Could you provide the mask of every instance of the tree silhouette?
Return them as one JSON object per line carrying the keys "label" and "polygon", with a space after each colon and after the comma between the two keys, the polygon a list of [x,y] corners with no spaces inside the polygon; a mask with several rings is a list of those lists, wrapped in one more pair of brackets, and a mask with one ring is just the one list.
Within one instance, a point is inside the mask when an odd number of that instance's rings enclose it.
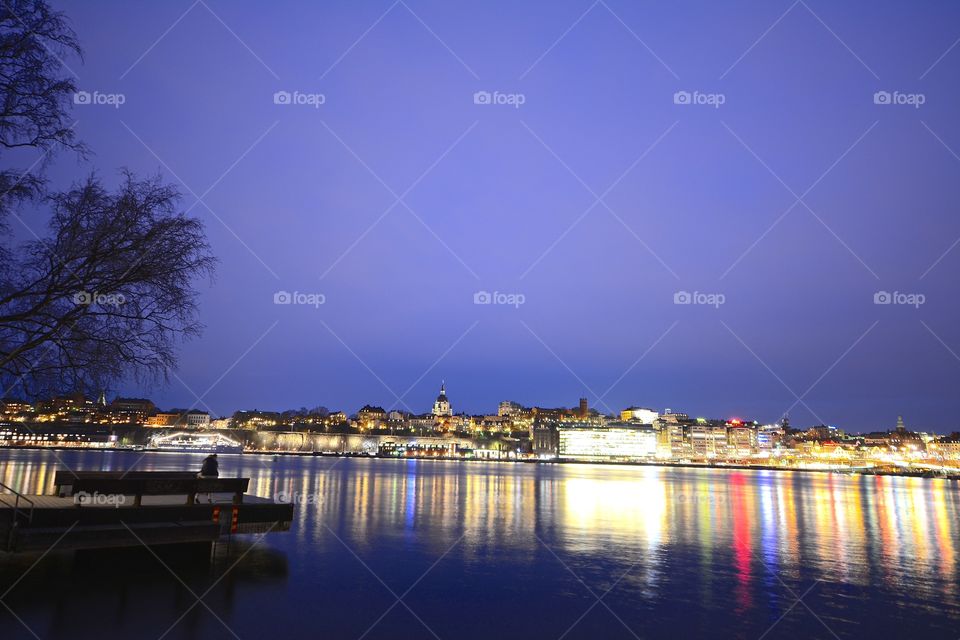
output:
{"label": "tree silhouette", "polygon": [[[0,169],[0,216],[3,222],[29,201],[50,207],[49,235],[16,247],[0,247],[0,379],[6,396],[14,390],[29,397],[64,391],[94,392],[127,375],[141,380],[164,378],[175,364],[177,340],[199,334],[194,279],[212,275],[215,264],[201,222],[178,212],[179,193],[158,178],[142,179],[125,170],[116,192],[109,192],[95,174],[63,192],[50,192],[41,172]],[[33,150],[41,156],[32,165],[43,167],[54,152],[68,148],[85,155],[85,148],[76,139],[68,116],[76,86],[63,73],[62,56],[80,54],[78,41],[62,15],[52,11],[43,0],[13,0],[0,4],[0,160],[16,149]]]}

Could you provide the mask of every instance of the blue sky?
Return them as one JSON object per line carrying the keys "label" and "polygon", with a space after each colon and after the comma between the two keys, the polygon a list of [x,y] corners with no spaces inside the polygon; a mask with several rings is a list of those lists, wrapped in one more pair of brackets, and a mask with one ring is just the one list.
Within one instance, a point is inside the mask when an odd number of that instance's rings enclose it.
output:
{"label": "blue sky", "polygon": [[[85,60],[66,60],[83,92],[123,96],[123,105],[81,104],[74,109],[79,135],[95,153],[86,163],[61,155],[47,172],[54,184],[67,185],[94,170],[114,184],[120,167],[162,175],[183,190],[183,207],[204,220],[220,265],[215,283],[199,282],[206,333],[182,348],[181,367],[165,388],[119,390],[154,397],[162,406],[196,406],[216,412],[323,405],[352,412],[366,402],[427,411],[443,378],[456,411],[491,412],[501,399],[544,405],[573,405],[581,395],[603,411],[636,404],[711,416],[775,420],[788,409],[795,424],[826,422],[856,430],[892,426],[900,413],[913,428],[957,430],[960,336],[955,272],[960,264],[959,180],[960,6],[945,2],[576,2],[338,2],[274,4],[206,1],[165,3],[61,2],[85,48]],[[291,304],[273,303],[282,291],[302,294]],[[475,305],[475,293],[485,292],[505,294]]]}

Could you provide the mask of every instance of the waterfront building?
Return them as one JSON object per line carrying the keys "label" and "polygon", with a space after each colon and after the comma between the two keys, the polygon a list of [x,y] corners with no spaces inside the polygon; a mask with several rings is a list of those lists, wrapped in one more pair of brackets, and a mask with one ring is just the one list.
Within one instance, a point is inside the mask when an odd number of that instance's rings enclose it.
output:
{"label": "waterfront building", "polygon": [[549,459],[556,458],[559,453],[559,437],[557,425],[548,423],[542,423],[534,426],[533,430],[532,447],[532,451],[535,456],[542,459]]}
{"label": "waterfront building", "polygon": [[690,458],[691,453],[689,445],[689,441],[684,425],[674,422],[662,422],[657,420],[654,426],[657,437],[657,459],[677,461]]}
{"label": "waterfront building", "polygon": [[111,448],[117,445],[118,437],[110,432],[109,428],[68,425],[47,425],[28,427],[24,426],[0,425],[0,445],[5,447],[38,446],[92,448]]}
{"label": "waterfront building", "polygon": [[726,458],[728,453],[727,428],[724,424],[699,420],[689,428],[690,445],[692,457],[698,459],[721,459]]}
{"label": "waterfront building", "polygon": [[657,450],[657,436],[652,427],[622,423],[614,423],[604,426],[598,426],[587,423],[562,423],[557,428],[558,436],[558,454],[561,459],[580,460],[608,460],[612,461],[649,460],[655,457]]}
{"label": "waterfront building", "polygon": [[731,457],[743,458],[753,456],[757,451],[757,431],[754,425],[741,424],[732,425],[727,429],[728,447],[728,455]]}
{"label": "waterfront building", "polygon": [[945,460],[960,460],[960,432],[954,432],[949,436],[943,437],[938,439],[930,445],[930,450],[940,456]]}
{"label": "waterfront building", "polygon": [[770,450],[781,444],[784,434],[784,429],[779,425],[773,424],[771,425],[764,425],[757,428],[756,433],[757,448],[760,450]]}

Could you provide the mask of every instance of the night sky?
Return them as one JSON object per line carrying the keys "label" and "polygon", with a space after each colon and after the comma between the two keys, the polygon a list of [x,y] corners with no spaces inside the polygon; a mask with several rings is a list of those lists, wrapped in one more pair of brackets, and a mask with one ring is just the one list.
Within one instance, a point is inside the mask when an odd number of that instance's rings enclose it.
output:
{"label": "night sky", "polygon": [[[960,334],[958,293],[960,172],[960,4],[945,2],[594,2],[452,2],[445,0],[295,3],[197,1],[192,3],[61,2],[85,49],[84,60],[65,61],[94,103],[75,106],[76,131],[95,153],[85,162],[61,153],[46,172],[62,188],[94,171],[115,186],[120,167],[161,175],[181,188],[183,208],[204,220],[219,266],[215,282],[199,282],[205,334],[182,348],[181,367],[163,388],[128,386],[113,391],[152,397],[161,406],[197,407],[217,414],[321,405],[353,413],[364,403],[428,412],[443,378],[455,411],[493,412],[501,399],[545,406],[573,406],[582,395],[605,413],[633,404],[703,416],[776,420],[787,410],[795,426],[825,422],[855,431],[892,427],[900,413],[911,428],[948,432],[959,428]],[[290,305],[273,303],[280,291],[303,293]],[[480,291],[501,293],[488,304],[474,304]],[[42,231],[40,211],[29,221]]]}

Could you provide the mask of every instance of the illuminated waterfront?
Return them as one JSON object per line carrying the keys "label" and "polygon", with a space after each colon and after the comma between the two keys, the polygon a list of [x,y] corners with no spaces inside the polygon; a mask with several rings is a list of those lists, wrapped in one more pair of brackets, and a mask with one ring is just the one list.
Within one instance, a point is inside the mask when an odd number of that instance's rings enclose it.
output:
{"label": "illuminated waterfront", "polygon": [[[700,637],[723,628],[723,636],[754,640],[773,627],[766,637],[888,637],[916,632],[915,616],[922,611],[925,638],[955,638],[960,621],[960,491],[956,482],[916,478],[584,465],[543,465],[245,455],[221,457],[222,475],[251,477],[250,493],[299,501],[292,532],[250,546],[257,537],[248,537],[211,568],[176,568],[199,597],[243,552],[249,552],[204,599],[225,625],[199,604],[169,631],[168,638],[233,637],[226,627],[242,629],[241,638],[321,632],[322,636],[356,638],[375,625],[366,637],[431,637],[431,630],[441,638],[559,637],[590,609],[566,637],[652,637],[688,633]],[[147,557],[142,572],[87,571],[84,559],[54,552],[29,573],[4,600],[41,638],[159,637],[196,601],[167,570]],[[0,481],[28,493],[50,492],[57,468],[120,470],[180,470],[198,467],[201,456],[84,451],[4,451]],[[0,584],[4,591],[36,558],[4,559]],[[6,610],[1,612],[5,638],[32,637]],[[413,585],[413,589],[377,623],[386,610]]]}

